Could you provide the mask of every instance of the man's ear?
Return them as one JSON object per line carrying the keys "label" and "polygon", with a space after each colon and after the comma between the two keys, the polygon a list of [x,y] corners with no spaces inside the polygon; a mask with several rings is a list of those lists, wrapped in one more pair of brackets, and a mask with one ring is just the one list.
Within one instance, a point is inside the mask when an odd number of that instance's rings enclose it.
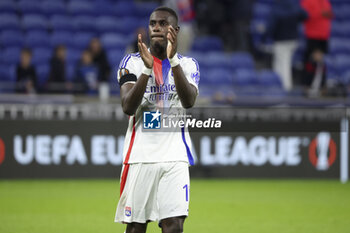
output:
{"label": "man's ear", "polygon": [[175,29],[176,32],[178,33],[180,29],[180,26],[177,26]]}

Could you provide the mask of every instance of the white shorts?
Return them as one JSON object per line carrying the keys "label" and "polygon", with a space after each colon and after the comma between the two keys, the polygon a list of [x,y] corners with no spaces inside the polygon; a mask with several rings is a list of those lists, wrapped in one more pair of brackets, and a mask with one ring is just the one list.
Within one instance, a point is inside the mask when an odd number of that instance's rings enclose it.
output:
{"label": "white shorts", "polygon": [[[188,216],[189,198],[190,185],[189,180],[189,165],[185,162],[166,162],[162,163],[146,163],[130,164],[126,178],[125,185],[118,204],[115,218],[115,222],[126,223],[136,222],[141,223],[145,223],[149,221],[156,221],[171,217],[182,216]],[[126,168],[123,165],[123,170]]]}

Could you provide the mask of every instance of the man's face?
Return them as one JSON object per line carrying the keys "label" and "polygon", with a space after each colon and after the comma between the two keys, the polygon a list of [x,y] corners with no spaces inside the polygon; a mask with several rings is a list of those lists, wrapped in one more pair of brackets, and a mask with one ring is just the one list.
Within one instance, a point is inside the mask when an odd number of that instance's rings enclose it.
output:
{"label": "man's face", "polygon": [[66,49],[64,47],[60,47],[62,48],[59,48],[57,52],[57,56],[62,60],[65,60],[66,56]]}
{"label": "man's face", "polygon": [[101,45],[98,39],[93,39],[90,44],[92,52],[94,53],[98,53],[101,49]]}
{"label": "man's face", "polygon": [[21,63],[24,67],[28,67],[30,65],[31,59],[31,54],[27,52],[22,52],[21,55]]}
{"label": "man's face", "polygon": [[176,20],[171,14],[166,11],[156,11],[151,14],[149,24],[149,30],[150,42],[152,47],[158,47],[166,48],[167,44],[167,38],[168,28],[170,25],[176,28]]}
{"label": "man's face", "polygon": [[92,57],[90,52],[84,51],[82,55],[82,60],[83,64],[88,65],[90,65],[92,62]]}
{"label": "man's face", "polygon": [[324,53],[320,50],[314,50],[316,51],[312,52],[312,56],[311,54],[313,60],[316,62],[322,62],[324,57]]}

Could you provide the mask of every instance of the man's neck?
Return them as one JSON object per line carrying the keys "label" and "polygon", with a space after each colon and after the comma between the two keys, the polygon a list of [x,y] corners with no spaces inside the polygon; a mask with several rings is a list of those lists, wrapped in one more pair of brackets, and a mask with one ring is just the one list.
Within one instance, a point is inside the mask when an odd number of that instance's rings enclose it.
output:
{"label": "man's neck", "polygon": [[151,54],[161,60],[163,60],[167,58],[166,50],[161,48],[156,48],[150,47],[150,50]]}

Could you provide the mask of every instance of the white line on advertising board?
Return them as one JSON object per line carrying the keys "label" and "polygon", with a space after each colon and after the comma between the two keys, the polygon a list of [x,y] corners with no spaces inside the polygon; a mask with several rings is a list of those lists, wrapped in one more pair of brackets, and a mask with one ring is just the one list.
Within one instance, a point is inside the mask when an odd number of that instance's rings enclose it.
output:
{"label": "white line on advertising board", "polygon": [[348,118],[344,118],[343,120],[342,118],[341,125],[340,136],[341,140],[340,163],[340,179],[342,183],[346,183],[348,180],[349,173],[348,170],[348,140],[349,122]]}

